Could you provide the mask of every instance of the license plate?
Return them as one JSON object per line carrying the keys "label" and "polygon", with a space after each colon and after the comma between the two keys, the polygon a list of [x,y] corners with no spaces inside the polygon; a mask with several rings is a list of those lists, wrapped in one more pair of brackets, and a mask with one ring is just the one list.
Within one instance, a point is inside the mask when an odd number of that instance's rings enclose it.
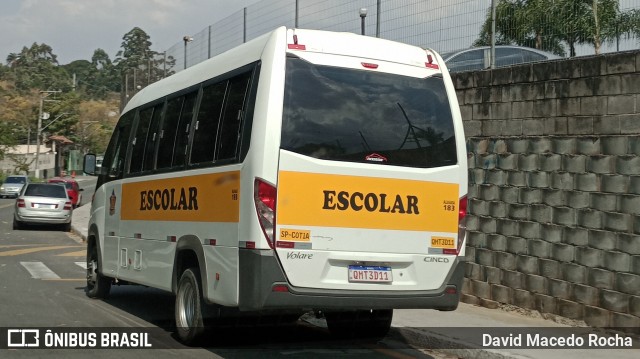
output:
{"label": "license plate", "polygon": [[392,272],[390,267],[374,266],[365,266],[349,265],[348,270],[349,282],[363,282],[386,283],[392,282]]}
{"label": "license plate", "polygon": [[36,204],[38,203],[34,204],[34,208],[43,209],[52,209],[56,208],[55,205],[51,204]]}

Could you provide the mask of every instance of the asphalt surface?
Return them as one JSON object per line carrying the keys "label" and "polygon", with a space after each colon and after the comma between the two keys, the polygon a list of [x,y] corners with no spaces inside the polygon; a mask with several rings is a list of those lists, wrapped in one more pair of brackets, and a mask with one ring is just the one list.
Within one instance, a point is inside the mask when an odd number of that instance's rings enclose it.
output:
{"label": "asphalt surface", "polygon": [[[525,349],[517,345],[511,345],[506,349],[483,348],[482,340],[491,334],[494,339],[499,333],[501,338],[512,338],[524,330],[525,340],[527,333],[538,334],[546,337],[557,332],[563,335],[569,335],[575,331],[576,335],[588,339],[584,331],[591,330],[587,327],[578,327],[580,323],[558,320],[545,319],[536,312],[519,310],[515,311],[499,309],[492,309],[461,303],[454,312],[441,312],[433,310],[395,310],[392,324],[393,330],[404,337],[414,346],[421,349],[434,349],[462,358],[503,358],[578,359],[607,357],[607,359],[640,358],[640,341],[638,337],[633,338],[634,349],[629,349],[562,348],[552,347],[545,349]],[[72,222],[72,231],[79,235],[82,240],[86,240],[91,203],[89,203],[74,210]],[[626,338],[630,335],[622,333],[621,337]],[[600,337],[614,334],[609,334],[599,334]],[[323,321],[319,321],[317,325],[324,325]],[[76,180],[80,182],[84,179],[80,177]]]}

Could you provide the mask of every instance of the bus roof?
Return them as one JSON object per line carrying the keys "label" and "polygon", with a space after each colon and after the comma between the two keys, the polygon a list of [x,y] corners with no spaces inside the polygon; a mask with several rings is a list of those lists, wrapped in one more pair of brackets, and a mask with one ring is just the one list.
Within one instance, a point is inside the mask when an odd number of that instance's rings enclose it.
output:
{"label": "bus roof", "polygon": [[[389,40],[366,36],[345,32],[333,32],[316,30],[298,29],[289,29],[287,36],[287,40],[290,45],[295,43],[294,35],[297,39],[298,47],[304,47],[303,51],[312,52],[316,52],[369,59],[423,67],[428,60],[427,56],[435,53],[429,49],[426,50],[419,47]],[[432,60],[437,63],[435,56]]]}
{"label": "bus roof", "polygon": [[122,113],[126,113],[131,109],[198,84],[206,80],[261,59],[263,51],[269,42],[281,42],[284,49],[284,39],[285,35],[289,52],[315,52],[362,58],[415,66],[426,67],[438,72],[442,71],[445,62],[432,50],[383,39],[344,32],[334,32],[318,30],[300,29],[288,29],[284,27],[280,27],[269,33],[263,35],[157,82],[146,87],[137,93],[126,106]]}

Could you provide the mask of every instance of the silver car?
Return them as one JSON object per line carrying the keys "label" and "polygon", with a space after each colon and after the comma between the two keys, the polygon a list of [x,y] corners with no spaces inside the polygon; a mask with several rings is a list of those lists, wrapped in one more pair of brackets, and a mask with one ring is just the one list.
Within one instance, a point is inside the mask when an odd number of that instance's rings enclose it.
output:
{"label": "silver car", "polygon": [[24,187],[16,200],[13,224],[13,229],[20,229],[26,224],[45,224],[60,225],[66,231],[70,231],[71,227],[72,211],[72,203],[64,186],[59,184],[51,183],[28,183]]}
{"label": "silver car", "polygon": [[4,198],[9,196],[12,197],[17,197],[20,191],[25,184],[29,183],[29,177],[22,175],[12,175],[7,177],[5,181],[0,186],[0,197]]}
{"label": "silver car", "polygon": [[[476,71],[490,68],[490,52],[491,48],[488,46],[482,46],[441,54],[450,72]],[[495,47],[495,63],[496,67],[502,67],[526,63],[559,59],[561,58],[554,54],[532,48],[526,47],[507,45],[499,45]]]}

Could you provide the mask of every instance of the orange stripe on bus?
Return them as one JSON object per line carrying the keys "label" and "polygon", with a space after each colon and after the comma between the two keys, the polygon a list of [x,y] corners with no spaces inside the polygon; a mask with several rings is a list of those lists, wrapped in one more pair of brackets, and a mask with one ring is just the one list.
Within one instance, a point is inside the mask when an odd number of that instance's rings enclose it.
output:
{"label": "orange stripe on bus", "polygon": [[122,185],[121,216],[121,220],[172,221],[199,222],[239,222],[240,171],[229,172],[165,179],[127,183]]}
{"label": "orange stripe on bus", "polygon": [[[449,233],[458,233],[458,212],[456,208],[459,194],[459,185],[455,183],[446,183],[358,176],[320,174],[285,171],[280,171],[278,182],[278,208],[277,223],[282,226],[314,226],[442,232]],[[284,239],[281,233],[280,240]]]}

